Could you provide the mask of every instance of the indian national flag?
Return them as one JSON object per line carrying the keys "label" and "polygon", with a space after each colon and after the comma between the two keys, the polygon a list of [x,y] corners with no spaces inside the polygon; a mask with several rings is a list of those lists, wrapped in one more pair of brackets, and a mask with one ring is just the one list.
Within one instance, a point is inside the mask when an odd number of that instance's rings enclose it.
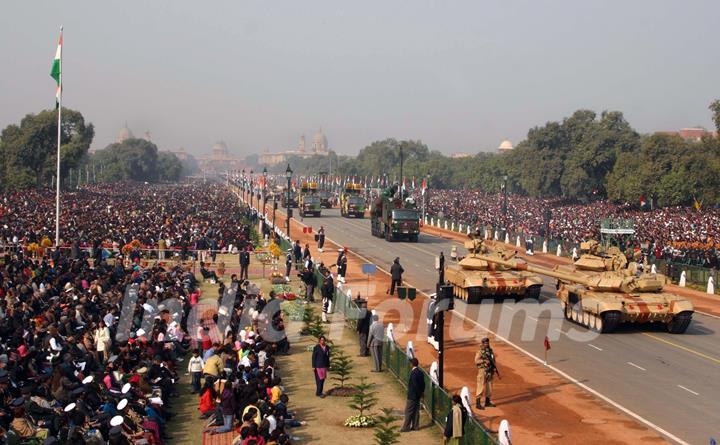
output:
{"label": "indian national flag", "polygon": [[61,93],[61,70],[62,48],[62,29],[61,29],[57,48],[55,57],[53,61],[50,73],[51,77],[55,79],[57,87],[56,88],[56,108],[59,106]]}

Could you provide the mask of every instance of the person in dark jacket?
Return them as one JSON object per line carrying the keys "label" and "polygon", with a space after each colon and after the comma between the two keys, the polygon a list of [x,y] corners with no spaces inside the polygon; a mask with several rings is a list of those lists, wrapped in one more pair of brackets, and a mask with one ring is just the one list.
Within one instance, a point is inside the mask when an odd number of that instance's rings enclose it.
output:
{"label": "person in dark jacket", "polygon": [[323,322],[327,323],[328,321],[327,314],[332,313],[332,305],[335,291],[334,284],[332,277],[329,273],[325,278],[320,290],[322,299],[322,311],[321,318]]}
{"label": "person in dark jacket", "polygon": [[299,276],[305,285],[306,289],[306,300],[310,302],[314,302],[314,292],[316,281],[315,274],[311,268],[304,268],[302,273]]}
{"label": "person in dark jacket", "polygon": [[367,302],[363,300],[358,302],[358,306],[361,310],[362,315],[357,324],[357,330],[359,338],[360,348],[360,352],[359,356],[366,357],[370,355],[367,341],[371,323],[372,314],[367,308]]}
{"label": "person in dark jacket", "polygon": [[293,246],[293,255],[295,263],[295,269],[298,270],[300,269],[300,265],[302,260],[302,248],[299,240],[296,240]]}
{"label": "person in dark jacket", "polygon": [[399,257],[396,257],[394,260],[392,265],[390,269],[391,275],[391,286],[388,292],[390,295],[394,295],[395,289],[398,286],[402,286],[402,274],[405,272],[399,261]]}
{"label": "person in dark jacket", "polygon": [[322,253],[325,240],[325,231],[323,226],[321,226],[317,234],[317,245],[318,251]]}
{"label": "person in dark jacket", "polygon": [[228,381],[224,386],[221,396],[220,409],[223,416],[223,426],[215,430],[214,433],[225,433],[233,430],[233,423],[234,417],[237,407],[233,385]]}
{"label": "person in dark jacket", "polygon": [[405,410],[405,418],[404,423],[400,431],[405,432],[412,430],[419,430],[420,401],[423,396],[425,389],[425,382],[423,374],[419,367],[417,358],[414,357],[409,360],[412,367],[409,375],[408,382],[408,391]]}
{"label": "person in dark jacket", "polygon": [[447,445],[459,445],[464,433],[464,430],[468,415],[463,406],[461,397],[455,393],[452,398],[452,406],[448,413],[444,433],[444,443]]}
{"label": "person in dark jacket", "polygon": [[324,398],[323,389],[324,384],[330,365],[330,358],[331,352],[330,347],[326,344],[326,340],[324,336],[320,336],[318,342],[313,349],[312,356],[312,367],[314,372],[316,385],[316,396]]}
{"label": "person in dark jacket", "polygon": [[248,280],[248,272],[250,261],[250,257],[249,248],[245,248],[239,253],[240,273],[240,280]]}

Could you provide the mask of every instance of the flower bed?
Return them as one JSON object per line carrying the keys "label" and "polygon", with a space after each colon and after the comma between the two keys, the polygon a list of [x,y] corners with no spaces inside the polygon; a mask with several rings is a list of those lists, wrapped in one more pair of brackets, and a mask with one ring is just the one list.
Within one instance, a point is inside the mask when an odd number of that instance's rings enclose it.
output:
{"label": "flower bed", "polygon": [[375,425],[375,419],[371,416],[365,416],[355,415],[351,416],[345,420],[344,425],[349,427],[356,428],[362,428],[371,427]]}

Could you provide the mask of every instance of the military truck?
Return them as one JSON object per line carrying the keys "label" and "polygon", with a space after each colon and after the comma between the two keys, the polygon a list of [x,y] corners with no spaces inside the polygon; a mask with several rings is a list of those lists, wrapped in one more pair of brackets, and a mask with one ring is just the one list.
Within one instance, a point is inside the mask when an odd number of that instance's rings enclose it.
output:
{"label": "military truck", "polygon": [[285,186],[280,194],[280,201],[281,207],[286,208],[290,207],[291,208],[298,208],[298,201],[297,194],[295,190],[291,189],[289,195],[289,202],[288,199],[288,192]]}
{"label": "military truck", "polygon": [[364,218],[365,208],[365,200],[363,196],[364,189],[362,184],[350,183],[345,186],[345,187],[340,197],[340,202],[341,216],[346,217],[353,216],[357,218]]}
{"label": "military truck", "polygon": [[321,199],[318,193],[318,184],[315,182],[307,182],[301,184],[300,195],[298,205],[301,216],[306,216],[311,215],[317,217],[321,216]]}
{"label": "military truck", "polygon": [[321,208],[327,209],[331,209],[333,206],[333,195],[331,191],[326,189],[321,189],[318,194],[320,198],[321,206]]}
{"label": "military truck", "polygon": [[403,240],[407,240],[413,242],[417,242],[419,238],[420,228],[419,222],[420,218],[420,214],[413,199],[409,197],[402,201],[397,195],[398,185],[396,184],[391,187],[383,190],[380,195],[373,203],[371,210],[371,235],[378,237],[384,237],[386,241]]}

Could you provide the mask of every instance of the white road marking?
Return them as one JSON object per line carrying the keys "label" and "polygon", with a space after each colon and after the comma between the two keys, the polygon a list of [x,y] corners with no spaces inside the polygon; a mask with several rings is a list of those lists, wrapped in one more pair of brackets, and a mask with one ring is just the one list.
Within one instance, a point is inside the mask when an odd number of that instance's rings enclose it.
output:
{"label": "white road marking", "polygon": [[603,349],[592,344],[589,344],[588,342],[588,346],[593,348],[599,351],[603,351]]}
{"label": "white road marking", "polygon": [[538,321],[539,321],[538,319],[532,316],[530,316],[528,315],[527,317],[537,322]]}
{"label": "white road marking", "polygon": [[700,394],[696,392],[685,387],[681,385],[676,385],[680,388],[697,396]]}
{"label": "white road marking", "polygon": [[627,364],[632,366],[643,371],[646,371],[646,369],[642,367],[631,362],[627,362]]}
{"label": "white road marking", "polygon": [[511,310],[509,311],[514,311],[515,309],[508,306],[503,305],[503,308],[506,309]]}
{"label": "white road marking", "polygon": [[[476,321],[461,314],[455,313],[454,315],[459,316],[486,331],[494,334],[496,338],[504,342],[523,354],[534,360],[572,383],[597,397],[631,417],[681,445],[690,445],[690,444],[636,413],[628,409],[573,377],[556,367],[549,364],[545,365],[545,360],[533,354],[502,336],[490,330]],[[366,262],[371,262],[366,258],[350,250],[355,255],[362,260]],[[326,237],[326,240],[337,245],[341,245],[331,239]],[[378,267],[378,269],[387,275],[391,274],[382,268]],[[421,292],[419,293],[428,298],[428,294]],[[566,334],[560,330],[556,329],[559,333]],[[417,288],[417,287],[408,282],[407,284]]]}

